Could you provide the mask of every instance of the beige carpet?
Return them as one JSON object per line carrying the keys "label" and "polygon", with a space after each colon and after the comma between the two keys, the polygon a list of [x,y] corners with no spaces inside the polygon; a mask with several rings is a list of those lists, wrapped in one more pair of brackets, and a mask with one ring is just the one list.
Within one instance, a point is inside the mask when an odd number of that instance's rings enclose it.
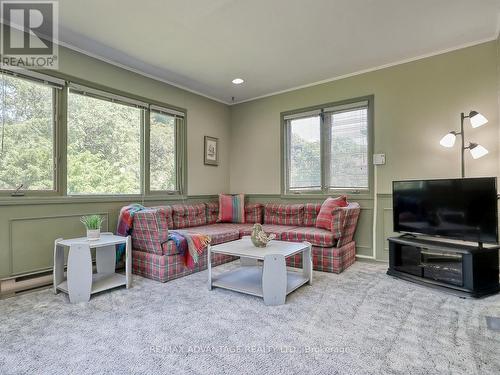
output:
{"label": "beige carpet", "polygon": [[[182,374],[406,374],[500,374],[500,333],[487,329],[484,315],[500,316],[500,295],[480,300],[466,300],[385,276],[386,265],[358,262],[340,275],[315,272],[314,285],[303,287],[288,297],[286,305],[266,308],[261,299],[219,289],[209,292],[206,285],[207,271],[164,284],[137,277],[131,290],[120,289],[98,295],[87,304],[70,305],[65,294],[54,295],[50,289],[0,301],[0,374],[148,374],[159,373]],[[234,264],[216,268],[217,272]]]}

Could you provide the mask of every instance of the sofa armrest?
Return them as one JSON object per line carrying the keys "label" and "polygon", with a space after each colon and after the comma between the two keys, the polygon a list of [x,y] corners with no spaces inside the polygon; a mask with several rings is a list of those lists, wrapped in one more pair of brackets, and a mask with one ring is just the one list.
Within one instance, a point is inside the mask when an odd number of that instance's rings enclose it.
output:
{"label": "sofa armrest", "polygon": [[335,208],[332,212],[332,231],[338,240],[336,247],[341,247],[348,243],[352,241],[355,233],[357,224],[359,217],[360,212],[360,208],[359,204],[355,202],[350,202],[347,207]]}
{"label": "sofa armrest", "polygon": [[132,235],[133,248],[136,250],[140,250],[161,255],[162,253],[162,244],[168,240],[168,218],[171,217],[171,206],[162,206],[160,207],[148,208],[138,212],[134,215]]}

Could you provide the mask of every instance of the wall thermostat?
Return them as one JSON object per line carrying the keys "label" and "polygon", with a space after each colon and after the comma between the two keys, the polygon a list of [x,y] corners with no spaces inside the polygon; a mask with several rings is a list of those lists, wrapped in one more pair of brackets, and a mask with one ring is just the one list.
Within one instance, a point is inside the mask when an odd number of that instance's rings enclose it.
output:
{"label": "wall thermostat", "polygon": [[385,154],[373,154],[373,164],[376,165],[385,165],[386,161],[385,156]]}

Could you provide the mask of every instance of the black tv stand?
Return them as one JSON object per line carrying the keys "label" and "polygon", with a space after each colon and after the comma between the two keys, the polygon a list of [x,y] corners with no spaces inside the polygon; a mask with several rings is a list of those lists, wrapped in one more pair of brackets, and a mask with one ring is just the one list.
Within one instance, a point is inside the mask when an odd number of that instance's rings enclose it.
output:
{"label": "black tv stand", "polygon": [[399,237],[402,238],[414,239],[418,238],[415,234],[407,233],[406,233],[401,236]]}
{"label": "black tv stand", "polygon": [[480,244],[474,246],[465,244],[447,242],[435,240],[423,239],[413,235],[401,235],[403,236],[389,238],[389,267],[387,274],[395,277],[447,291],[463,297],[481,297],[496,293],[500,290],[499,279],[499,252],[500,246],[490,246],[486,247]]}

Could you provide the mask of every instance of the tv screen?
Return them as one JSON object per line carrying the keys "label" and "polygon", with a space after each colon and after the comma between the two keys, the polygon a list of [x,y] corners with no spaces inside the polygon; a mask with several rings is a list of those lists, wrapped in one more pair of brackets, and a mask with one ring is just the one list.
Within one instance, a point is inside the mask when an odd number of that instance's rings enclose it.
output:
{"label": "tv screen", "polygon": [[415,233],[483,243],[498,243],[497,187],[495,176],[486,178],[475,178],[399,181],[393,181],[393,209],[394,231]]}

